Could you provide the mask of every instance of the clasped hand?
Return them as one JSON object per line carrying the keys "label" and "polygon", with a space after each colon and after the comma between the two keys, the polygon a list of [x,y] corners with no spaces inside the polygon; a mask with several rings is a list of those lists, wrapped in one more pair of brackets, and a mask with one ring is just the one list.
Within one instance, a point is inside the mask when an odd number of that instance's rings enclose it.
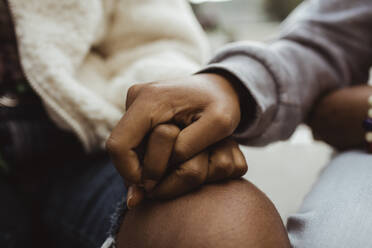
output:
{"label": "clasped hand", "polygon": [[191,191],[203,184],[231,178],[239,178],[247,172],[247,165],[243,155],[236,142],[229,138],[240,122],[240,107],[238,94],[231,84],[223,77],[213,74],[200,74],[177,80],[134,85],[128,92],[126,106],[127,111],[114,129],[107,143],[107,148],[119,173],[129,187],[128,198],[128,207],[132,208],[139,204],[143,196],[156,199],[167,199],[176,197]]}

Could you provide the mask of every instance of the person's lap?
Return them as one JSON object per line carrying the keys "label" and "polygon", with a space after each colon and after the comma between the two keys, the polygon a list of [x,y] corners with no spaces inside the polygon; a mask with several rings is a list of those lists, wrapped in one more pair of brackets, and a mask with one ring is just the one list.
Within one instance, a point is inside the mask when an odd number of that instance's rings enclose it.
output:
{"label": "person's lap", "polygon": [[[306,198],[300,211],[288,219],[288,230],[292,245],[296,247],[366,247],[372,244],[369,238],[372,234],[372,217],[368,213],[372,206],[372,156],[361,152],[348,152],[337,156],[324,170],[320,176],[318,181]],[[107,235],[107,230],[110,224],[109,218],[114,210],[114,205],[122,199],[125,190],[122,184],[122,180],[117,174],[112,165],[108,165],[106,160],[106,166],[102,164],[92,168],[101,168],[102,172],[83,172],[83,180],[76,174],[77,182],[71,184],[72,192],[62,186],[66,184],[62,178],[60,191],[65,197],[60,198],[75,207],[76,197],[80,197],[81,193],[95,184],[95,190],[90,191],[100,196],[87,195],[85,200],[80,201],[87,207],[89,203],[96,202],[97,206],[96,210],[89,211],[94,220],[91,224],[97,224],[101,228],[93,227],[88,224],[86,228],[91,228],[98,234],[93,237],[101,237],[95,243],[99,244]],[[99,183],[87,179],[94,177],[96,173],[102,183],[106,179],[111,182],[107,184]],[[80,234],[84,237],[84,226],[74,225],[74,230],[79,230]],[[110,200],[100,200],[111,195],[104,190],[100,193],[100,187],[112,192]],[[85,212],[86,216],[82,223],[89,223],[89,214]],[[86,238],[92,237],[92,232],[85,229]],[[71,215],[66,219],[80,220]],[[80,191],[75,191],[74,187],[80,188]],[[213,195],[217,192],[209,192]],[[156,208],[160,206],[149,206]],[[199,199],[196,204],[200,204]]]}
{"label": "person's lap", "polygon": [[[306,198],[300,211],[296,214],[290,217],[287,225],[292,247],[336,247],[362,247],[371,247],[372,225],[372,215],[368,214],[372,206],[372,155],[357,151],[339,154],[331,162],[322,172],[317,182]],[[163,210],[165,216],[172,216],[174,209],[184,212],[191,208],[183,208],[188,205],[187,196],[176,202],[174,207],[172,202],[161,206],[162,210],[156,204],[144,207],[137,212],[133,212],[125,219],[124,227],[132,226],[130,233],[123,229],[122,242],[132,247],[151,247],[145,242],[152,239],[141,239],[141,236],[146,237],[160,236],[161,232],[155,235],[158,226],[162,226],[162,222],[153,214],[160,215]],[[167,222],[168,226],[157,230],[163,231],[169,229],[173,235],[171,239],[180,245],[178,237],[186,234],[187,230],[177,230],[179,220],[184,220],[185,214],[181,214],[174,218],[176,223]],[[214,195],[210,200],[204,189],[197,197],[203,196],[209,203],[207,204],[211,211],[219,212],[219,206],[213,201],[218,192],[213,190],[207,194]],[[255,221],[255,228],[247,233],[243,221],[239,227],[234,229],[238,232],[245,233],[247,237],[255,231],[260,230],[261,219]],[[203,221],[208,228],[219,231],[212,226],[217,222],[229,223],[223,218],[212,220]],[[240,193],[247,195],[251,194],[244,187],[238,187],[241,192],[234,195],[238,197]],[[195,228],[197,234],[208,233],[199,226]],[[247,240],[244,247],[261,247],[257,245],[251,246]],[[247,214],[248,218],[254,219],[257,213],[252,215]],[[164,242],[164,239],[154,238],[158,242]],[[198,218],[191,218],[193,223],[197,222]],[[204,207],[199,207],[197,211],[202,212]],[[244,204],[239,206],[241,210],[245,209]],[[280,227],[271,232],[280,232]],[[203,206],[203,199],[197,203]],[[189,236],[195,235],[194,229]],[[164,247],[163,243],[155,247]],[[150,235],[146,228],[152,230]],[[155,223],[159,223],[155,227],[151,225]],[[266,247],[279,247],[277,246],[262,246]],[[238,214],[239,210],[233,209]],[[273,211],[267,211],[267,215]],[[213,188],[217,186],[206,186]],[[227,189],[231,193],[235,192]],[[213,206],[209,206],[210,201]]]}
{"label": "person's lap", "polygon": [[[372,216],[368,215],[372,205],[372,156],[356,152],[352,152],[337,156],[323,172],[313,189],[306,198],[300,211],[296,214],[289,218],[288,225],[289,236],[294,247],[367,247],[372,245],[369,238],[372,234]],[[111,217],[117,206],[124,199],[126,191],[121,178],[107,157],[96,158],[76,161],[67,165],[63,168],[55,171],[51,177],[52,181],[46,195],[43,214],[45,223],[56,247],[99,247],[107,237],[111,224]],[[1,194],[7,197],[6,201],[9,211],[13,210],[16,215],[3,211],[2,214],[14,223],[18,223],[13,230],[26,230],[29,222],[26,210],[22,208],[22,202],[8,185],[2,183],[0,190],[9,192]],[[163,207],[165,212],[170,205],[175,205],[178,209],[186,198],[190,204],[209,204],[216,205],[213,199],[219,199],[222,205],[232,196],[219,198],[217,193],[221,190],[221,186],[216,185],[199,194],[178,199],[172,203],[159,206],[159,203],[146,207],[156,209],[161,212]],[[234,185],[225,191],[235,195],[239,190],[250,187]],[[133,223],[133,218],[137,216],[133,212],[122,227],[129,228]],[[155,216],[150,216],[147,220],[139,215],[143,222],[150,221]],[[200,207],[187,210],[190,211],[201,211]],[[3,239],[11,237],[2,231]],[[6,221],[2,221],[0,228],[4,228]],[[175,219],[186,215],[184,213],[179,216],[173,216]],[[240,194],[250,192],[242,190]],[[214,196],[208,199],[207,194]],[[17,219],[12,216],[23,216]],[[202,198],[209,200],[204,202]]]}
{"label": "person's lap", "polygon": [[54,242],[54,247],[67,247],[92,248],[100,247],[108,236],[112,223],[111,218],[119,204],[126,204],[122,202],[126,195],[126,190],[122,179],[116,171],[108,157],[103,156],[74,162],[62,169],[55,171],[54,176],[55,180],[52,184],[45,203],[43,217],[45,223]]}
{"label": "person's lap", "polygon": [[29,243],[32,238],[31,235],[32,228],[31,225],[31,217],[30,210],[26,206],[24,201],[20,193],[8,182],[4,178],[0,178],[0,195],[1,199],[0,224],[0,247],[26,247]]}
{"label": "person's lap", "polygon": [[[279,215],[270,201],[264,194],[248,182],[241,180],[206,186],[188,195],[166,202],[147,202],[140,208],[127,213],[123,223],[113,223],[110,219],[118,204],[123,204],[126,192],[121,178],[107,158],[101,160],[80,161],[69,165],[63,169],[56,172],[56,179],[51,186],[45,206],[45,222],[54,242],[55,247],[99,247],[108,236],[108,232],[112,224],[117,224],[121,225],[119,237],[131,238],[118,243],[118,247],[164,247],[164,240],[171,247],[196,247],[196,242],[198,247],[216,247],[217,242],[222,247],[245,247],[249,244],[256,244],[255,247],[267,247],[268,243],[274,244],[278,247],[289,247],[288,239]],[[182,242],[174,236],[178,229],[178,233],[187,236]],[[261,239],[266,239],[262,246],[257,246]],[[159,229],[159,225],[165,227]],[[183,221],[182,226],[178,225]]]}
{"label": "person's lap", "polygon": [[[163,229],[164,237],[171,242],[173,238],[171,231],[182,217],[185,222],[182,232],[187,236],[195,234],[194,230],[198,230],[201,240],[192,239],[188,241],[202,242],[206,241],[211,242],[222,233],[232,237],[241,237],[236,239],[245,248],[244,231],[252,233],[256,230],[253,220],[258,218],[266,220],[261,227],[260,235],[253,235],[257,237],[272,237],[271,242],[277,243],[276,240],[280,240],[285,245],[287,238],[280,218],[274,207],[264,194],[248,182],[238,180],[228,183],[206,186],[196,192],[169,202],[146,202],[147,210],[156,209],[158,216],[151,215],[143,219],[141,208],[128,214],[128,222],[126,217],[120,232],[131,236],[136,227],[140,227],[144,220],[153,230],[152,241],[155,242],[157,225],[169,226],[167,230]],[[111,218],[119,203],[123,204],[126,192],[122,179],[106,157],[88,159],[80,159],[54,170],[49,179],[49,188],[44,193],[42,216],[47,230],[48,239],[52,241],[52,247],[100,247],[107,237],[112,223]],[[279,230],[278,235],[270,235],[275,229]],[[134,248],[133,240],[124,243],[125,248],[130,242]],[[188,227],[186,223],[186,219],[190,219]],[[257,217],[249,219],[250,214]],[[258,241],[251,238],[250,242]],[[172,216],[167,214],[172,210]],[[153,242],[149,247],[155,247]],[[147,241],[139,236],[142,241]],[[122,242],[118,247],[123,247]],[[185,218],[187,213],[189,217]],[[196,222],[197,219],[202,221]]]}
{"label": "person's lap", "polygon": [[[53,171],[49,179],[50,183],[47,190],[43,192],[44,196],[42,212],[43,220],[47,230],[48,239],[52,241],[52,247],[100,247],[108,236],[109,229],[112,225],[111,217],[117,207],[125,197],[126,191],[122,179],[117,172],[107,157],[90,159],[80,159]],[[228,229],[237,237],[243,237],[241,230],[256,230],[248,216],[250,212],[257,216],[265,216],[266,224],[260,227],[269,230],[279,229],[279,235],[273,235],[273,243],[277,238],[285,243],[287,238],[280,218],[274,207],[262,192],[249,183],[242,181],[236,181],[230,183],[207,186],[187,196],[178,198],[168,203],[151,202],[145,205],[150,209],[157,209],[159,216],[154,219],[152,215],[147,220],[129,213],[129,221],[124,222],[120,232],[132,234],[136,224],[140,224],[141,220],[154,227],[153,233],[156,234],[156,224],[161,224],[156,219],[163,216],[161,225],[172,227],[177,224],[181,216],[185,217],[185,211],[196,214],[189,217],[204,217],[203,223],[189,222],[188,231],[191,236],[193,228],[197,229],[203,238],[197,241],[202,243],[205,238],[217,237],[212,231],[212,236],[202,234],[207,230],[213,230],[209,224],[214,223],[217,231],[225,234]],[[165,236],[171,239],[171,227],[168,231],[164,230]],[[198,206],[203,206],[204,210],[209,209],[209,214],[203,213]],[[173,215],[165,218],[169,210],[173,210]],[[192,207],[185,209],[185,201]],[[271,236],[270,231],[260,234]],[[131,222],[130,217],[135,217],[135,223]],[[245,229],[240,228],[241,223],[245,224]],[[132,213],[142,213],[140,209]],[[184,234],[188,233],[185,227]],[[236,222],[235,226],[231,225]]]}
{"label": "person's lap", "polygon": [[111,217],[118,205],[126,197],[126,190],[122,180],[107,156],[97,156],[80,158],[51,170],[47,173],[48,178],[40,191],[30,194],[17,190],[18,186],[5,180],[0,180],[0,189],[2,200],[0,231],[0,247],[8,248],[31,247],[30,243],[34,240],[31,236],[34,232],[35,227],[32,217],[31,209],[34,205],[34,201],[38,201],[39,216],[45,228],[44,237],[50,242],[53,248],[64,247],[94,248],[100,247],[107,237],[112,224]]}

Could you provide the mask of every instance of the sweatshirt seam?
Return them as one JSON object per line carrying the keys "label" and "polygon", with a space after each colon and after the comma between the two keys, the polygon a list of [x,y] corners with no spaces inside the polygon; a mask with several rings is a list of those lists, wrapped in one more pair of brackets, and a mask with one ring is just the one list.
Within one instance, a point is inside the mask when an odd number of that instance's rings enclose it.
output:
{"label": "sweatshirt seam", "polygon": [[[251,59],[262,65],[269,74],[273,81],[275,86],[276,102],[279,105],[294,107],[300,107],[300,104],[291,102],[289,102],[282,100],[280,90],[279,91],[280,86],[279,79],[272,70],[271,70],[269,65],[268,65],[258,57],[249,53],[244,52],[244,55],[250,59]],[[235,51],[233,52],[232,52],[227,55],[222,55],[220,59],[219,57],[217,64],[218,63],[222,62],[230,57],[238,56],[242,56],[242,54],[238,53],[241,51]],[[277,114],[278,110],[276,110],[274,116],[278,115]]]}
{"label": "sweatshirt seam", "polygon": [[[287,102],[283,102],[281,96],[279,88],[280,88],[279,80],[269,66],[256,56],[250,53],[247,53],[247,51],[243,51],[243,54],[241,54],[242,50],[240,49],[241,50],[229,52],[228,54],[224,54],[215,61],[212,62],[216,63],[220,63],[226,60],[230,57],[239,56],[245,56],[245,57],[253,60],[258,63],[262,65],[268,74],[269,74],[273,81],[275,89],[277,107],[275,109],[269,124],[261,133],[261,134],[248,138],[252,140],[256,139],[266,132],[277,122],[279,111],[281,107],[289,106],[293,106],[292,104]],[[247,86],[248,90],[251,90],[248,88]]]}
{"label": "sweatshirt seam", "polygon": [[[273,73],[269,66],[261,60],[258,57],[246,52],[247,51],[243,51],[243,52],[246,57],[251,59],[262,65],[269,74],[272,79],[275,86],[276,102],[279,103],[281,102],[280,95],[279,87],[280,87],[279,81],[276,76],[275,73]],[[230,57],[238,56],[242,56],[242,54],[240,54],[241,50],[237,51],[233,51],[228,54],[225,54],[221,56],[222,57],[218,59],[218,63],[229,58]],[[274,115],[275,117],[277,113],[277,110]]]}

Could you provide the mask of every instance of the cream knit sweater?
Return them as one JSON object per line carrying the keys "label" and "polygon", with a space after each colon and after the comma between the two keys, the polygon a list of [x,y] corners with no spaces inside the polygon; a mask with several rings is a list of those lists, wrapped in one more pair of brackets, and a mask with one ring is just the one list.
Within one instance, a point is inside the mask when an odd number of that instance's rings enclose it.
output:
{"label": "cream knit sweater", "polygon": [[206,37],[194,17],[188,4],[183,0],[26,0],[8,0],[15,24],[22,65],[27,78],[33,88],[40,96],[51,118],[62,128],[73,131],[80,139],[88,151],[102,148],[112,129],[125,112],[126,92],[132,84],[176,77],[189,74],[198,70],[208,57],[209,49]]}

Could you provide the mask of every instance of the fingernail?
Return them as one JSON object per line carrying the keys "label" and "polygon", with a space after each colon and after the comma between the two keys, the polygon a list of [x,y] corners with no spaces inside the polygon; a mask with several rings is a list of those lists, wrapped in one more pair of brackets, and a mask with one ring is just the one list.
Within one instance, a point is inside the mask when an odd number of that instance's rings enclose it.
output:
{"label": "fingernail", "polygon": [[136,208],[143,200],[144,199],[144,195],[145,193],[143,188],[138,186],[139,185],[132,185],[128,188],[127,201],[127,206],[129,210]]}
{"label": "fingernail", "polygon": [[154,189],[157,183],[156,181],[152,180],[147,180],[145,181],[144,182],[144,188],[146,192],[148,192]]}
{"label": "fingernail", "polygon": [[133,186],[129,186],[127,194],[127,207],[130,211],[134,206],[132,205],[135,203],[133,202],[134,196],[134,186],[132,185]]}

